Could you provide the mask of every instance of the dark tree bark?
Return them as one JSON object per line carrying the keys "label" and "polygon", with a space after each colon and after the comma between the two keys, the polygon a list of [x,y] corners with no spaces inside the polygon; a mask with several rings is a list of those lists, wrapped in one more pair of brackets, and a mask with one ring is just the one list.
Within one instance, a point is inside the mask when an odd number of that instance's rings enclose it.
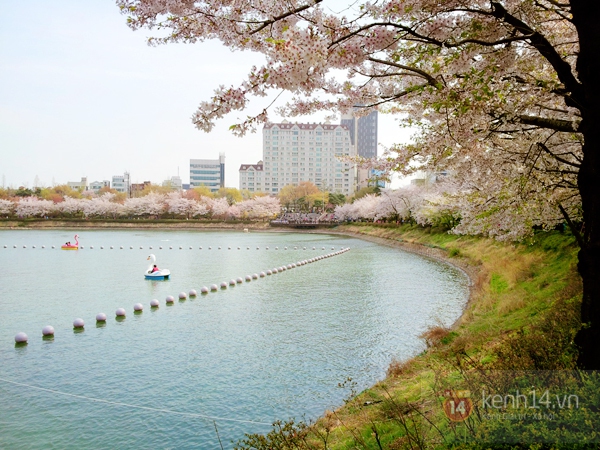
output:
{"label": "dark tree bark", "polygon": [[582,96],[575,99],[582,115],[582,121],[578,129],[584,135],[583,158],[578,176],[578,185],[582,201],[584,228],[582,244],[579,254],[578,269],[583,281],[583,295],[581,313],[583,326],[574,339],[580,350],[578,364],[582,369],[593,370],[600,370],[600,27],[598,23],[600,16],[600,0],[571,0],[573,20],[579,35],[580,50],[576,67],[579,80],[583,88]]}

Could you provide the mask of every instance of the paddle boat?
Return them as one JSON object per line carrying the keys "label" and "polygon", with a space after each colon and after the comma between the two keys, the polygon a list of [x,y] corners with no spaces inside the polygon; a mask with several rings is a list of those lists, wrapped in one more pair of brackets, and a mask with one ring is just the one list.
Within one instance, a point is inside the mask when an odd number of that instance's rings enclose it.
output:
{"label": "paddle boat", "polygon": [[66,250],[78,250],[78,236],[77,233],[74,237],[75,241],[75,244],[72,244],[69,242],[61,246],[61,249]]}
{"label": "paddle boat", "polygon": [[160,269],[154,270],[155,266],[156,258],[154,254],[150,254],[147,259],[147,260],[151,261],[145,273],[145,279],[162,280],[168,280],[170,275],[170,270],[166,269]]}

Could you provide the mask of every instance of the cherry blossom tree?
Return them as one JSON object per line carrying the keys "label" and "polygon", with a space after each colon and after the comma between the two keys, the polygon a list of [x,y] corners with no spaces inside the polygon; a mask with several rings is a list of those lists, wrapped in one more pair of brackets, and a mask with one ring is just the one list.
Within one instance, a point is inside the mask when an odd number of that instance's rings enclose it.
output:
{"label": "cherry blossom tree", "polygon": [[15,209],[15,205],[12,201],[4,199],[0,199],[0,215],[7,216],[12,215]]}
{"label": "cherry blossom tree", "polygon": [[112,218],[114,219],[125,212],[124,206],[116,201],[116,194],[109,192],[105,192],[101,196],[92,198],[84,204],[83,213],[85,217]]}
{"label": "cherry blossom tree", "polygon": [[29,217],[42,217],[51,214],[55,209],[55,205],[52,201],[46,200],[42,200],[34,196],[21,198],[17,204],[15,212],[17,216],[26,218]]}
{"label": "cherry blossom tree", "polygon": [[[339,14],[326,8],[327,0],[266,1],[262,0],[117,0],[131,27],[167,30],[150,43],[189,42],[218,39],[231,49],[261,52],[267,60],[261,67],[253,67],[239,86],[218,86],[211,99],[201,102],[192,120],[199,129],[210,132],[216,119],[246,108],[250,99],[286,90],[294,94],[292,101],[280,107],[279,113],[290,116],[324,110],[348,112],[356,105],[363,105],[360,115],[374,109],[401,114],[407,126],[419,129],[412,145],[393,145],[379,166],[405,173],[413,172],[415,158],[431,170],[452,170],[472,203],[471,209],[480,213],[509,210],[519,211],[520,224],[567,222],[580,245],[578,268],[583,280],[582,327],[575,340],[580,347],[579,365],[585,368],[600,368],[600,206],[600,127],[600,89],[596,74],[600,73],[600,2],[580,0],[401,0],[359,1]],[[472,222],[471,231],[484,233],[489,224],[500,220],[499,228],[511,233],[516,214],[491,214],[489,221]],[[268,121],[268,108],[232,127],[234,133],[241,135]]]}

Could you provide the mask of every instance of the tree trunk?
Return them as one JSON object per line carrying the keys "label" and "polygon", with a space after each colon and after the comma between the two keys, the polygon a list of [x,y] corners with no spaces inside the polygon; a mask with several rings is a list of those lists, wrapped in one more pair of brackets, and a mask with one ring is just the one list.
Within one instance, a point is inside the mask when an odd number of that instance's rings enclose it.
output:
{"label": "tree trunk", "polygon": [[582,328],[577,335],[575,341],[579,348],[578,364],[582,369],[593,370],[600,370],[600,81],[600,28],[597,23],[600,18],[600,2],[587,0],[571,0],[573,20],[579,35],[580,51],[577,62],[577,75],[583,87],[583,99],[577,99],[582,115],[581,131],[584,137],[583,160],[578,177],[578,185],[582,202],[584,226],[582,247],[579,253],[578,269],[583,281],[583,294],[581,310]]}

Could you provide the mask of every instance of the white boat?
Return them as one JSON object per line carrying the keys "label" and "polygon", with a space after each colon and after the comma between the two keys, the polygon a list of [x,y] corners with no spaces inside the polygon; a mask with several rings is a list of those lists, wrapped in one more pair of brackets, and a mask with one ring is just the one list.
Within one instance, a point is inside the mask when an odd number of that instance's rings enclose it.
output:
{"label": "white boat", "polygon": [[156,258],[154,254],[150,254],[147,259],[151,261],[151,262],[146,271],[144,275],[146,279],[161,280],[165,280],[169,279],[170,273],[170,269],[164,269],[154,270],[155,266]]}

